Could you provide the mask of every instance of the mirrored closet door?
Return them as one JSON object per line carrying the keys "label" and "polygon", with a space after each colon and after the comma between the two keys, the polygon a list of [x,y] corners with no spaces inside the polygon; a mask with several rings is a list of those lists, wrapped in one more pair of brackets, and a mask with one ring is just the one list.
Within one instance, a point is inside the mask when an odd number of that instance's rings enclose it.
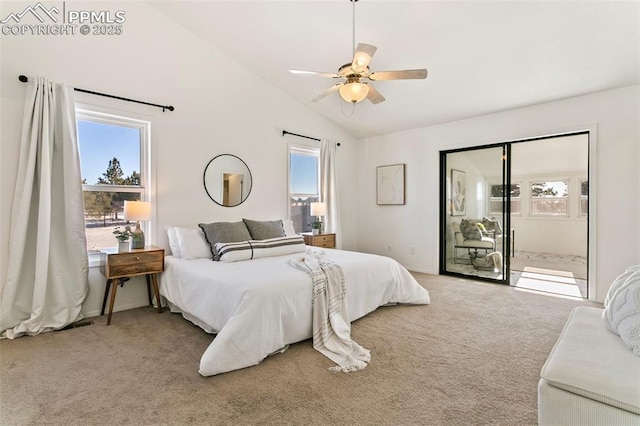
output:
{"label": "mirrored closet door", "polygon": [[508,183],[508,153],[510,146],[503,144],[485,147],[441,152],[441,204],[440,269],[441,273],[472,276],[482,279],[508,283],[507,276],[509,257],[509,227],[507,210],[511,192],[518,190]]}

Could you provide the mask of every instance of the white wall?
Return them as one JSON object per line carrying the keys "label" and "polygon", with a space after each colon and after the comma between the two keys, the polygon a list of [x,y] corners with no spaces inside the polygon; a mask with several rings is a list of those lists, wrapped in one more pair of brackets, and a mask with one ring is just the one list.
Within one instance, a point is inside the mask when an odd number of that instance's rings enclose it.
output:
{"label": "white wall", "polygon": [[[0,286],[5,283],[11,206],[17,166],[25,87],[17,78],[20,74],[44,77],[78,87],[158,103],[175,105],[174,112],[88,95],[78,95],[80,101],[133,115],[151,121],[152,162],[155,174],[154,220],[148,241],[168,248],[164,227],[168,225],[195,227],[198,222],[235,221],[244,217],[258,219],[276,219],[288,216],[287,179],[287,144],[292,136],[282,137],[282,129],[322,138],[330,138],[341,142],[338,163],[341,203],[342,239],[345,249],[356,249],[356,174],[352,166],[356,161],[356,144],[354,139],[304,105],[292,99],[144,2],[76,2],[66,4],[78,10],[124,10],[127,18],[122,36],[75,35],[71,36],[1,36],[0,108],[2,113],[0,136],[1,151],[0,192]],[[246,162],[253,176],[253,189],[247,201],[238,207],[228,208],[218,206],[209,199],[203,186],[203,174],[206,164],[215,156],[224,153],[235,154]],[[116,310],[147,304],[144,280],[138,284],[129,283],[118,293]],[[91,270],[91,292],[84,307],[85,313],[94,314],[99,311],[105,282],[97,270]],[[0,6],[0,16],[20,11],[34,2],[3,2]]]}
{"label": "white wall", "polygon": [[[640,85],[581,96],[413,130],[362,140],[359,146],[359,206],[363,214],[358,223],[358,250],[391,255],[412,270],[434,273],[438,273],[439,198],[439,151],[586,129],[594,130],[592,137],[595,148],[591,161],[590,185],[592,210],[591,215],[591,253],[595,276],[591,276],[590,284],[596,288],[590,293],[595,300],[603,301],[614,278],[630,265],[640,264],[640,130]],[[377,165],[407,163],[407,206],[375,206],[375,169]],[[414,247],[415,254],[411,254],[410,247]]]}

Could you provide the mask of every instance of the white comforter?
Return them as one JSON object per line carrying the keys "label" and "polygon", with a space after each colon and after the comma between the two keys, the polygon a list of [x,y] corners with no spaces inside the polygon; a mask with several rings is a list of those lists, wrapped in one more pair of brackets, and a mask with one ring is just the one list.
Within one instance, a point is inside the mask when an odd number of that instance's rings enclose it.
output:
{"label": "white comforter", "polygon": [[[217,262],[207,259],[186,260],[170,256],[166,257],[166,269],[161,278],[160,293],[168,300],[173,311],[181,312],[184,317],[208,331],[218,334],[202,356],[199,373],[204,376],[214,375],[258,364],[269,355],[284,349],[287,345],[312,337],[312,282],[310,276],[288,264],[290,259],[301,254],[294,254],[231,263]],[[345,278],[349,320],[353,321],[388,303],[429,304],[429,293],[415,281],[408,271],[394,260],[381,256],[338,250],[326,250],[326,257],[341,265]]]}

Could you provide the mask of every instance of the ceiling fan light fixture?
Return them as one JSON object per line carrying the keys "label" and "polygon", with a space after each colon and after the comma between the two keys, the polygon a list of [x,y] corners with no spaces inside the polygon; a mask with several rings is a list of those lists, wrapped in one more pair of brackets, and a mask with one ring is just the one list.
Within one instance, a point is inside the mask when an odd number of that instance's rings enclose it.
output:
{"label": "ceiling fan light fixture", "polygon": [[339,92],[341,98],[347,102],[352,103],[356,103],[360,102],[366,98],[368,94],[369,90],[369,85],[358,82],[348,82],[340,87]]}
{"label": "ceiling fan light fixture", "polygon": [[343,65],[339,68],[337,73],[315,72],[293,70],[289,72],[296,74],[309,74],[323,77],[338,78],[345,81],[330,87],[319,95],[312,99],[312,102],[316,102],[337,91],[341,97],[346,103],[351,103],[355,112],[355,104],[367,99],[374,105],[386,100],[374,86],[360,81],[366,79],[371,81],[384,80],[426,79],[427,75],[427,69],[398,70],[394,71],[371,72],[369,65],[378,47],[365,43],[355,43],[355,3],[359,0],[349,0],[353,5],[353,60],[349,63]]}

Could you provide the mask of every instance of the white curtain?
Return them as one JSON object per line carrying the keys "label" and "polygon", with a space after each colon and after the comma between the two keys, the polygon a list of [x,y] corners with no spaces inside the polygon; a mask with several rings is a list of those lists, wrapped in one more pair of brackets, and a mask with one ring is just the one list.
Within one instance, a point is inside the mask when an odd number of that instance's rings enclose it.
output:
{"label": "white curtain", "polygon": [[6,281],[2,289],[0,304],[0,331],[3,337],[13,338],[26,334],[32,335],[61,328],[81,318],[81,305],[88,292],[88,263],[84,222],[82,184],[76,134],[75,112],[70,88],[39,77],[30,79],[27,84],[18,170],[13,202],[9,240],[9,255]]}
{"label": "white curtain", "polygon": [[338,147],[336,142],[327,140],[321,140],[320,152],[321,174],[321,199],[326,205],[327,213],[325,217],[325,233],[336,233],[336,248],[341,248],[341,237],[340,212],[338,198],[338,189],[336,171],[337,151]]}

